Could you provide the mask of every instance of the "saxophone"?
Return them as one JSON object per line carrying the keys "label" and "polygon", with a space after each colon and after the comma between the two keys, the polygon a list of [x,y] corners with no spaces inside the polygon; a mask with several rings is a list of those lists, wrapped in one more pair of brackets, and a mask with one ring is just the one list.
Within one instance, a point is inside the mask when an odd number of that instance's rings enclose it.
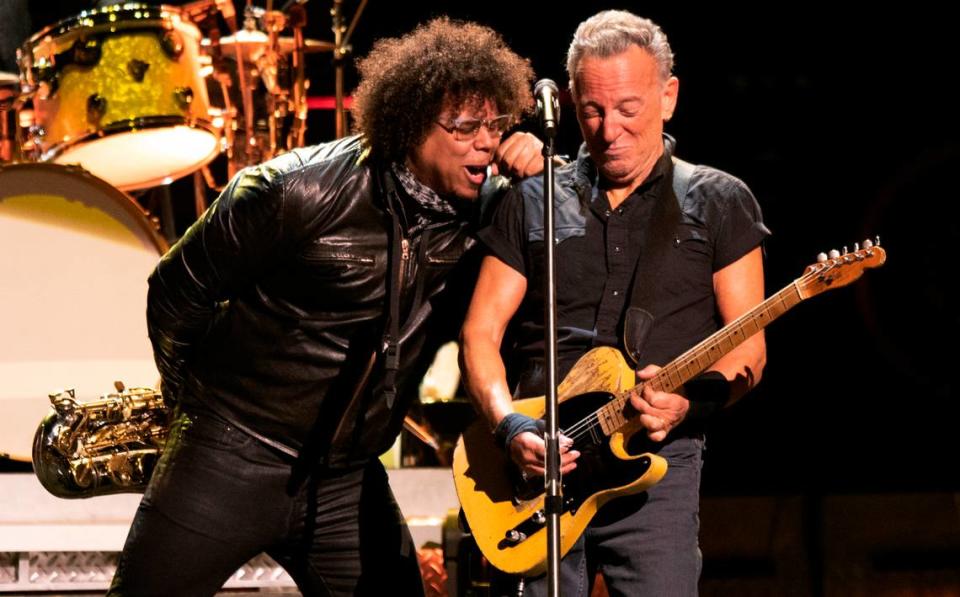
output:
{"label": "saxophone", "polygon": [[149,480],[167,438],[172,412],[165,403],[160,392],[151,388],[124,389],[122,382],[115,382],[117,393],[102,396],[99,400],[83,403],[78,402],[72,389],[48,395],[54,408],[42,421],[35,435],[32,459],[35,472],[44,488],[54,495],[63,498],[80,498],[126,492],[143,492]]}

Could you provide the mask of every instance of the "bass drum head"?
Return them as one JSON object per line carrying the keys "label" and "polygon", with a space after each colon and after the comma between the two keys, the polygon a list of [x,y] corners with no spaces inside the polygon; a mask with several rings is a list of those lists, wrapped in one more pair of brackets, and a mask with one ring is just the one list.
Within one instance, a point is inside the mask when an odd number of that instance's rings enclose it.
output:
{"label": "bass drum head", "polygon": [[18,460],[30,461],[33,436],[51,406],[47,395],[64,388],[75,388],[78,399],[87,401],[112,391],[114,380],[123,381],[128,387],[156,385],[158,378],[144,319],[148,276],[167,247],[135,201],[106,182],[76,168],[47,164],[0,165],[0,371],[0,454]]}

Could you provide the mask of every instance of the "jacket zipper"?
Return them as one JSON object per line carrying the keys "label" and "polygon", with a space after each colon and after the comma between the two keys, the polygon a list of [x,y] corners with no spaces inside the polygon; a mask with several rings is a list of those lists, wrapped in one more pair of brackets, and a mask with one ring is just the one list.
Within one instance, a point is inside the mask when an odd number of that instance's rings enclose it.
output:
{"label": "jacket zipper", "polygon": [[410,256],[410,241],[406,238],[401,238],[401,263],[400,274],[398,282],[398,290],[401,294],[405,285],[406,277],[408,269]]}

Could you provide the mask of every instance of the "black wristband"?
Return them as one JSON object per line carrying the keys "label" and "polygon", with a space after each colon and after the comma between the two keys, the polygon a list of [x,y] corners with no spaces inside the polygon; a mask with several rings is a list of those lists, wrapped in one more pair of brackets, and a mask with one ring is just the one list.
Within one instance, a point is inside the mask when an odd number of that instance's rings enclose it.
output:
{"label": "black wristband", "polygon": [[540,426],[536,420],[526,415],[519,413],[510,413],[501,420],[494,431],[494,438],[496,443],[507,452],[513,438],[520,433],[527,432],[540,433]]}
{"label": "black wristband", "polygon": [[684,384],[684,392],[690,403],[686,419],[694,422],[706,420],[723,408],[730,398],[731,384],[719,371],[707,371]]}

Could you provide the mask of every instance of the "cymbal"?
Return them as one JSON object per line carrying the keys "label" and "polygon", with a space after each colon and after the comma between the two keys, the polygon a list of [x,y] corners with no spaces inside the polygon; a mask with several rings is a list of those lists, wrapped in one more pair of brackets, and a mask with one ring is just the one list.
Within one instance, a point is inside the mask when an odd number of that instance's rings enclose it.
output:
{"label": "cymbal", "polygon": [[[235,35],[222,37],[219,41],[224,57],[235,57],[235,48],[238,43],[245,61],[256,61],[266,50],[269,43],[269,37],[266,33],[256,30],[252,31],[246,30],[240,30]],[[311,53],[331,51],[335,48],[334,43],[312,39],[304,38],[304,53]],[[284,36],[278,38],[279,51],[284,54],[292,53],[294,49],[294,37]]]}
{"label": "cymbal", "polygon": [[19,75],[11,73],[0,71],[0,85],[7,86],[17,84],[19,84]]}

